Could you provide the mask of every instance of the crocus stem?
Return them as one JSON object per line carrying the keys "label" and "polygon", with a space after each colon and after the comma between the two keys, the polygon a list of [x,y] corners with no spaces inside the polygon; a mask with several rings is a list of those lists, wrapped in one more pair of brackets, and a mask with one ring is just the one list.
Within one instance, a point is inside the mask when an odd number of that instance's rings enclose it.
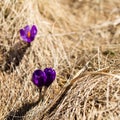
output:
{"label": "crocus stem", "polygon": [[44,99],[44,97],[48,87],[44,87],[44,89],[42,97],[42,102]]}
{"label": "crocus stem", "polygon": [[39,87],[39,101],[42,100],[42,87]]}
{"label": "crocus stem", "polygon": [[48,87],[45,87],[44,90],[44,96],[46,92],[48,88]]}

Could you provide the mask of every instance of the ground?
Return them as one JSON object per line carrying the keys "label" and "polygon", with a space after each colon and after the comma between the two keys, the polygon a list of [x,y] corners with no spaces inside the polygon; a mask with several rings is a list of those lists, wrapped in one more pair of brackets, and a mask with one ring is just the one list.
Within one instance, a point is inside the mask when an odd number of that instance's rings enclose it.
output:
{"label": "ground", "polygon": [[[120,0],[69,0],[5,0],[0,2],[0,99],[0,120],[17,120],[21,119],[28,120],[41,120],[39,119],[48,120],[58,120],[56,119],[65,120],[120,120],[120,46]],[[57,76],[55,80],[47,90],[42,101],[39,101],[39,90],[31,81],[31,77],[34,70],[38,68],[43,69],[47,67],[52,67],[57,71]],[[37,26],[38,32],[35,39],[30,46],[26,46],[26,44],[22,44],[22,40],[19,33],[20,29],[27,25],[33,25],[33,24]],[[11,66],[4,66],[11,61],[9,60],[17,56],[18,56],[17,63],[13,60]]]}

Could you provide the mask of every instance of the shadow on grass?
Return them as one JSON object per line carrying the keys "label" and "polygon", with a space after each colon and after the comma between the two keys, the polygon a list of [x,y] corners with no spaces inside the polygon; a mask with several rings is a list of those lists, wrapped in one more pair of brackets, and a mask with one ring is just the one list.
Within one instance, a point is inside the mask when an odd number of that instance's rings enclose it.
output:
{"label": "shadow on grass", "polygon": [[20,41],[18,42],[12,47],[10,49],[5,56],[4,60],[5,58],[4,62],[5,60],[5,62],[3,66],[2,71],[6,71],[4,72],[10,71],[8,73],[14,72],[13,71],[16,67],[17,66],[18,66],[22,59],[28,47],[30,47],[30,43],[25,43],[24,41]]}
{"label": "shadow on grass", "polygon": [[23,120],[24,117],[27,112],[34,107],[39,103],[41,99],[39,97],[39,100],[33,103],[27,103],[25,104],[16,111],[12,111],[4,118],[7,120]]}

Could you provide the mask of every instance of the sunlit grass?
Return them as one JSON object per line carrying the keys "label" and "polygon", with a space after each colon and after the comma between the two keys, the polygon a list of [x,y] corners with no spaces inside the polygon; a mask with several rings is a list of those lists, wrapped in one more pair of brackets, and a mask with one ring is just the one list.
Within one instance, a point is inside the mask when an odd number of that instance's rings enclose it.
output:
{"label": "sunlit grass", "polygon": [[[13,72],[9,73],[0,70],[0,119],[4,119],[12,111],[16,111],[25,104],[27,103],[31,104],[37,101],[39,97],[39,90],[31,83],[31,76],[34,70],[37,68],[43,69],[47,67],[53,67],[57,73],[57,77],[53,84],[48,89],[44,97],[44,101],[39,103],[24,114],[24,119],[29,120],[38,120],[42,117],[45,119],[71,119],[69,120],[78,119],[113,119],[120,120],[120,107],[119,103],[120,95],[120,91],[119,87],[120,81],[119,75],[120,71],[120,38],[119,40],[120,32],[120,16],[119,12],[120,4],[119,0],[111,0],[107,1],[99,0],[83,0],[79,1],[75,0],[68,0],[64,1],[56,0],[18,0],[19,1],[11,0],[12,1],[6,0],[0,2],[0,68],[5,64],[5,57],[10,49],[19,41],[21,40],[19,33],[20,29],[27,25],[36,25],[38,29],[38,33],[35,39],[25,53],[20,63]],[[80,71],[90,59],[91,60],[82,76],[78,77],[76,81],[71,86],[65,96],[56,104],[56,99],[60,98],[62,91],[76,75],[79,75]],[[94,74],[92,73],[100,71],[108,74]],[[46,111],[53,106],[57,105],[51,112]]]}

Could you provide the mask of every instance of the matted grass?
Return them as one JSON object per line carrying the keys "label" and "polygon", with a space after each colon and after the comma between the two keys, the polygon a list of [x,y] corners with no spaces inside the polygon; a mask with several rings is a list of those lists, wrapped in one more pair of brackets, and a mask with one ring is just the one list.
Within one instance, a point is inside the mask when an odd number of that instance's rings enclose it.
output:
{"label": "matted grass", "polygon": [[[4,58],[10,48],[20,41],[19,29],[20,29],[27,25],[31,25],[35,24],[38,28],[38,32],[37,36],[25,53],[19,65],[11,72],[0,71],[0,120],[9,119],[17,120],[21,119],[30,120],[48,119],[55,120],[59,119],[68,120],[99,120],[103,119],[118,120],[120,119],[120,52],[120,0],[92,0],[53,0],[5,0],[0,2],[0,67],[1,69],[6,61]],[[48,89],[44,97],[44,101],[38,103],[39,93],[38,89],[32,84],[31,79],[32,72],[37,68],[43,69],[46,67],[53,67],[57,73],[57,77],[53,84]],[[87,69],[84,69],[84,72],[81,72],[88,61]]]}

